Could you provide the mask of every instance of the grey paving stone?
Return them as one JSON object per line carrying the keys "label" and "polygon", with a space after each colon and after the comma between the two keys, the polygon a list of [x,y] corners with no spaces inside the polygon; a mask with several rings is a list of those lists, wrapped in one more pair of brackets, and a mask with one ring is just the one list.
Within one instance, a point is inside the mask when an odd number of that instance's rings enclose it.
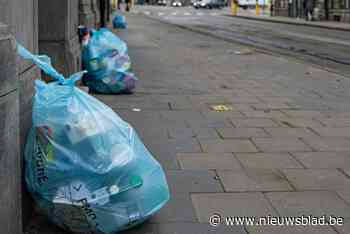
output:
{"label": "grey paving stone", "polygon": [[158,227],[158,232],[157,234],[207,234],[233,234],[231,233],[240,234],[247,234],[247,233],[244,228],[245,227],[236,226],[232,226],[230,227],[222,225],[216,227],[212,227],[208,224],[194,223],[167,223],[165,224],[159,224]]}
{"label": "grey paving stone", "polygon": [[178,153],[178,160],[181,168],[184,169],[196,169],[201,170],[218,169],[237,170],[242,169],[241,165],[237,159],[237,158],[232,155],[233,154],[227,154],[216,157],[210,156],[193,156],[181,154],[179,155]]}
{"label": "grey paving stone", "polygon": [[350,127],[336,127],[338,128],[330,127],[325,127],[323,128],[315,128],[314,131],[316,131],[320,136],[327,137],[350,137]]}
{"label": "grey paving stone", "polygon": [[266,196],[270,201],[273,206],[281,216],[292,216],[294,217],[304,215],[310,215],[317,216],[330,215],[339,216],[347,218],[350,216],[349,207],[335,192],[327,191],[303,191],[301,192],[275,192],[267,193]]}
{"label": "grey paving stone", "polygon": [[278,110],[271,110],[267,111],[259,110],[256,110],[252,111],[242,111],[243,115],[249,118],[285,118],[286,116],[285,114]]}
{"label": "grey paving stone", "polygon": [[344,224],[342,225],[334,225],[333,227],[337,230],[339,234],[349,234],[350,232],[350,219],[344,219]]}
{"label": "grey paving stone", "polygon": [[171,144],[174,146],[176,154],[177,153],[198,152],[202,152],[201,147],[199,143],[196,139],[191,139],[180,138],[176,139],[173,139],[169,140],[170,144]]}
{"label": "grey paving stone", "polygon": [[276,170],[264,169],[247,169],[249,170],[227,171],[219,171],[217,172],[223,184],[225,191],[230,192],[234,192],[269,191],[291,191],[292,188],[287,181],[282,173]]}
{"label": "grey paving stone", "polygon": [[344,152],[303,152],[301,153],[293,153],[293,154],[297,160],[303,164],[306,168],[350,168],[350,153]]}
{"label": "grey paving stone", "polygon": [[232,125],[229,120],[225,119],[221,120],[213,119],[190,119],[186,120],[186,122],[190,127],[195,129],[198,128],[213,128],[228,127],[232,127]]}
{"label": "grey paving stone", "polygon": [[349,204],[350,204],[350,188],[346,187],[348,188],[344,188],[340,190],[336,191],[339,196],[345,201]]}
{"label": "grey paving stone", "polygon": [[320,122],[314,119],[308,118],[273,118],[281,124],[287,127],[298,128],[304,128],[308,127],[315,128],[320,128],[325,126]]}
{"label": "grey paving stone", "polygon": [[204,152],[218,153],[237,152],[257,152],[257,150],[255,146],[249,140],[235,139],[230,139],[228,140],[199,140],[201,145]]}
{"label": "grey paving stone", "polygon": [[212,193],[202,194],[204,193],[192,194],[191,196],[197,217],[201,223],[208,223],[209,217],[217,213],[224,217],[235,216],[239,217],[250,216],[256,216],[258,217],[270,215],[276,215],[274,210],[266,199],[262,193],[251,192],[253,193]]}
{"label": "grey paving stone", "polygon": [[194,170],[170,170],[166,172],[167,178],[170,189],[173,194],[185,193],[202,192],[222,192],[223,190],[219,180],[216,179],[216,175],[214,171]]}
{"label": "grey paving stone", "polygon": [[273,137],[292,137],[296,138],[311,137],[317,137],[317,135],[308,129],[306,128],[290,128],[284,127],[286,128],[264,128],[267,133]]}
{"label": "grey paving stone", "polygon": [[283,110],[283,111],[286,115],[290,117],[303,118],[309,118],[322,117],[326,115],[318,111],[308,110]]}
{"label": "grey paving stone", "polygon": [[350,179],[346,178],[341,172],[335,169],[284,169],[283,172],[291,183],[295,186],[297,190],[336,190],[345,188],[350,187]]}
{"label": "grey paving stone", "polygon": [[202,114],[205,118],[213,120],[222,120],[227,119],[231,117],[233,118],[237,118],[244,117],[244,116],[241,112],[237,111],[231,111],[221,112],[202,110],[204,111],[201,111]]}
{"label": "grey paving stone", "polygon": [[350,127],[350,119],[348,118],[319,118],[318,120],[324,124],[325,126],[330,127]]}
{"label": "grey paving stone", "polygon": [[255,168],[274,169],[281,168],[279,169],[286,168],[302,168],[304,167],[289,154],[287,153],[238,153],[236,155],[238,159],[242,164],[244,167],[249,168]]}
{"label": "grey paving stone", "polygon": [[171,194],[170,199],[170,201],[158,212],[148,221],[151,223],[158,223],[179,222],[196,222],[197,220],[192,204],[191,199],[189,194]]}
{"label": "grey paving stone", "polygon": [[234,126],[238,128],[247,127],[257,127],[255,128],[264,127],[280,127],[280,125],[276,122],[269,118],[230,118],[230,119]]}
{"label": "grey paving stone", "polygon": [[219,136],[215,128],[194,128],[193,130],[195,134],[195,137],[199,139],[219,139]]}
{"label": "grey paving stone", "polygon": [[261,128],[217,128],[217,130],[221,137],[225,139],[226,138],[242,138],[261,137],[269,137],[269,135]]}
{"label": "grey paving stone", "polygon": [[152,154],[157,161],[162,165],[164,169],[179,169],[179,166],[177,162],[175,146],[172,144],[167,140],[159,140],[161,139],[157,137],[153,138],[147,137],[143,139],[142,139],[146,147]]}
{"label": "grey paving stone", "polygon": [[188,128],[171,127],[170,127],[166,130],[168,130],[168,134],[170,139],[181,138],[191,138],[195,137],[195,134],[192,129],[187,127]]}
{"label": "grey paving stone", "polygon": [[336,234],[338,233],[331,228],[332,227],[326,226],[285,226],[287,225],[281,226],[275,226],[269,225],[271,226],[247,226],[246,228],[249,234]]}
{"label": "grey paving stone", "polygon": [[335,137],[319,138],[315,138],[304,138],[303,140],[311,147],[315,150],[318,151],[326,151],[333,152],[331,151],[338,152],[350,152],[350,139],[346,138]]}
{"label": "grey paving stone", "polygon": [[173,110],[171,111],[160,111],[160,116],[161,120],[164,120],[165,122],[170,124],[177,123],[185,124],[185,120],[190,119],[204,119],[204,118],[199,111],[187,110]]}
{"label": "grey paving stone", "polygon": [[265,152],[299,152],[309,151],[313,150],[309,147],[299,139],[297,138],[280,138],[277,137],[273,138],[253,138],[252,140],[260,151]]}

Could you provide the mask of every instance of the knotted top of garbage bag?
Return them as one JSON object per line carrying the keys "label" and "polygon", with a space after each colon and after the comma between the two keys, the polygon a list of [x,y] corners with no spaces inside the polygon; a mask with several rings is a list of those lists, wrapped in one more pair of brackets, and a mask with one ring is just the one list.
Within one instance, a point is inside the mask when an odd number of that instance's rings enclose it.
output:
{"label": "knotted top of garbage bag", "polygon": [[18,53],[22,58],[30,60],[46,73],[48,75],[57,80],[58,81],[54,82],[62,85],[74,85],[76,81],[78,81],[83,75],[87,71],[82,71],[74,74],[72,75],[67,79],[61,74],[54,69],[51,63],[51,59],[48,56],[44,55],[34,55],[25,48],[20,44],[17,44],[17,51]]}

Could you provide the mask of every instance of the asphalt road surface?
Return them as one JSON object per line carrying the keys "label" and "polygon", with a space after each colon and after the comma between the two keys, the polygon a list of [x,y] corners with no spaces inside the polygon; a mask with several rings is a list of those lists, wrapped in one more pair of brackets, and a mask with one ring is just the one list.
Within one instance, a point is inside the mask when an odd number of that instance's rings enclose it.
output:
{"label": "asphalt road surface", "polygon": [[311,27],[299,25],[293,25],[261,21],[232,17],[229,16],[229,9],[215,10],[211,10],[201,9],[197,10],[191,7],[176,7],[140,6],[135,9],[136,13],[143,14],[175,25],[188,27],[203,32],[209,33],[220,38],[256,47],[263,50],[294,57],[320,66],[326,69],[342,74],[346,76],[350,76],[350,32]]}

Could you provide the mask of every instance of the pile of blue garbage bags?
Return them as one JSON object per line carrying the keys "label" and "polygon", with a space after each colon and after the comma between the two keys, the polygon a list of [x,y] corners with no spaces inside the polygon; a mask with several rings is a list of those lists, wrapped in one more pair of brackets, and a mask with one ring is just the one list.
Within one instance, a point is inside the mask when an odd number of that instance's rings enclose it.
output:
{"label": "pile of blue garbage bags", "polygon": [[134,89],[137,78],[131,71],[131,62],[129,57],[127,44],[109,30],[105,28],[99,29],[101,30],[88,29],[86,34],[83,38],[82,43],[83,47],[82,58],[83,69],[88,71],[84,76],[83,81],[89,88],[92,92],[109,94],[118,93],[129,93]]}
{"label": "pile of blue garbage bags", "polygon": [[27,187],[40,209],[51,221],[67,231],[82,233],[112,234],[132,227],[143,222],[164,206],[169,199],[169,191],[163,169],[143,144],[135,131],[128,123],[124,121],[109,107],[75,86],[76,82],[84,75],[88,75],[86,81],[88,85],[97,91],[115,92],[133,87],[134,77],[129,71],[130,65],[126,45],[109,31],[105,29],[93,32],[92,37],[84,52],[84,62],[87,72],[80,72],[72,75],[67,79],[53,68],[49,57],[45,56],[34,55],[18,44],[18,53],[25,59],[30,60],[56,81],[48,83],[38,80],[34,81],[36,91],[33,102],[33,121],[25,149],[25,176]]}

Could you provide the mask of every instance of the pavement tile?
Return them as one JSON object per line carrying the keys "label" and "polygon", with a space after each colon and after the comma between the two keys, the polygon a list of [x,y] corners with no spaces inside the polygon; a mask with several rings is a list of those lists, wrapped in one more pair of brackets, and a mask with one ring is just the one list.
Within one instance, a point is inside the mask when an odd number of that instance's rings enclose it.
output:
{"label": "pavement tile", "polygon": [[220,169],[234,170],[238,170],[242,169],[241,165],[237,159],[231,154],[226,154],[226,156],[223,155],[218,157],[206,156],[191,156],[183,154],[178,154],[178,160],[181,168],[184,169],[195,169],[199,170]]}
{"label": "pavement tile", "polygon": [[349,209],[350,209],[349,205],[344,202],[335,192],[329,191],[302,191],[300,192],[274,192],[266,193],[266,196],[270,201],[272,205],[277,211],[281,216],[296,217],[303,215],[321,216],[325,215],[330,217],[330,215],[343,217],[348,219],[350,215]]}
{"label": "pavement tile", "polygon": [[216,179],[216,175],[214,171],[205,170],[167,170],[166,173],[168,184],[170,188],[172,194],[184,193],[201,192],[222,192],[223,190],[219,180]]}
{"label": "pavement tile", "polygon": [[342,170],[346,175],[350,177],[350,167],[346,167],[342,168]]}
{"label": "pavement tile", "polygon": [[274,97],[262,96],[264,97],[259,97],[259,99],[266,103],[291,103],[294,101],[290,98],[286,97]]}
{"label": "pavement tile", "polygon": [[203,152],[216,153],[220,153],[239,152],[257,152],[257,151],[256,147],[252,144],[252,142],[248,140],[236,139],[229,139],[225,140],[199,140],[203,150]]}
{"label": "pavement tile", "polygon": [[190,119],[198,119],[196,120],[204,119],[204,118],[199,111],[187,110],[175,110],[177,111],[172,110],[170,111],[159,111],[161,120],[165,120],[164,121],[169,124],[176,123],[183,124],[185,127],[185,120]]}
{"label": "pavement tile", "polygon": [[153,223],[152,223],[148,220],[144,223],[142,223],[142,224],[125,231],[121,232],[124,234],[159,234],[159,229],[157,225]]}
{"label": "pavement tile", "polygon": [[300,153],[292,153],[297,160],[301,163],[307,168],[350,168],[350,152],[302,152]]}
{"label": "pavement tile", "polygon": [[298,152],[311,151],[311,148],[309,147],[299,139],[297,138],[284,138],[277,137],[273,138],[253,138],[252,140],[260,151],[265,152]]}
{"label": "pavement tile", "polygon": [[158,162],[162,165],[164,169],[177,169],[180,167],[179,166],[176,159],[176,153],[175,146],[168,141],[170,140],[161,140],[158,137],[154,138],[146,137],[148,138],[143,139],[143,142],[148,150],[149,150]]}
{"label": "pavement tile", "polygon": [[345,177],[341,172],[335,169],[284,169],[283,172],[291,183],[295,186],[297,190],[338,190],[343,189],[350,186],[350,179]]}
{"label": "pavement tile", "polygon": [[330,127],[350,127],[350,118],[319,118],[317,119],[325,125],[325,126]]}
{"label": "pavement tile", "polygon": [[316,151],[320,151],[339,152],[350,152],[350,139],[337,137],[326,137],[322,138],[315,137],[311,138],[303,138],[304,143],[305,142]]}
{"label": "pavement tile", "polygon": [[158,225],[158,232],[156,233],[151,233],[154,234],[233,234],[231,233],[240,234],[247,234],[243,226],[232,226],[230,227],[223,225],[215,227],[211,227],[209,224],[195,223],[163,223]]}
{"label": "pavement tile", "polygon": [[288,109],[292,109],[295,108],[290,106],[290,105],[283,103],[261,103],[259,104],[251,104],[252,108],[256,110],[277,110]]}
{"label": "pavement tile", "polygon": [[195,139],[177,138],[179,139],[170,139],[169,142],[173,145],[175,149],[175,153],[179,153],[194,152],[201,152],[201,148],[197,140]]}
{"label": "pavement tile", "polygon": [[232,126],[231,122],[227,119],[218,119],[220,120],[214,119],[187,119],[186,122],[191,128],[213,128],[228,127],[232,127]]}
{"label": "pavement tile", "polygon": [[250,105],[252,104],[240,103],[235,103],[233,106],[235,110],[242,111],[252,111],[256,110]]}
{"label": "pavement tile", "polygon": [[306,128],[291,128],[285,127],[283,128],[264,128],[264,129],[267,133],[273,137],[292,137],[296,138],[311,137],[317,137],[317,135],[308,129]]}
{"label": "pavement tile", "polygon": [[198,128],[194,127],[193,130],[195,137],[199,139],[219,139],[219,136],[215,128]]}
{"label": "pavement tile", "polygon": [[243,127],[279,127],[280,125],[271,119],[265,118],[230,118],[230,119],[234,126],[238,128]]}
{"label": "pavement tile", "polygon": [[235,216],[239,217],[250,216],[258,216],[258,217],[270,215],[276,215],[275,211],[270,204],[266,199],[262,193],[254,192],[249,193],[205,193],[191,194],[191,196],[195,210],[195,212],[198,218],[199,222],[204,223],[208,223],[209,217],[216,213],[218,213],[223,217]]}
{"label": "pavement tile", "polygon": [[227,119],[231,117],[233,118],[237,118],[244,117],[244,116],[241,112],[237,111],[228,111],[220,112],[212,111],[204,110],[206,111],[201,111],[202,115],[207,119],[216,120],[223,120]]}
{"label": "pavement tile", "polygon": [[325,137],[350,137],[350,127],[336,127],[338,128],[330,127],[325,127],[323,128],[315,128],[314,131],[318,133],[320,136]]}
{"label": "pavement tile", "polygon": [[270,225],[268,226],[247,226],[246,228],[249,234],[336,234],[338,233],[331,228],[332,227],[326,226],[285,226],[287,225],[279,226],[274,226]]}
{"label": "pavement tile", "polygon": [[229,100],[234,104],[245,104],[243,103],[257,104],[262,103],[262,101],[255,97],[233,97]]}
{"label": "pavement tile", "polygon": [[345,201],[349,204],[350,204],[350,188],[346,188],[336,191],[339,196]]}
{"label": "pavement tile", "polygon": [[217,172],[223,185],[226,192],[245,192],[281,191],[291,191],[292,189],[288,182],[282,173],[276,170],[266,169],[247,169],[249,170],[225,171],[219,171]]}
{"label": "pavement tile", "polygon": [[226,138],[242,138],[261,137],[269,137],[269,135],[261,128],[217,128],[217,130],[220,136],[225,139]]}
{"label": "pavement tile", "polygon": [[289,154],[287,153],[239,153],[235,155],[245,168],[253,168],[272,169],[293,168],[302,168],[304,167]]}
{"label": "pavement tile", "polygon": [[350,219],[344,219],[344,224],[342,225],[337,225],[333,226],[337,231],[340,234],[349,234],[350,232]]}
{"label": "pavement tile", "polygon": [[149,222],[152,223],[179,222],[196,222],[197,220],[192,204],[191,199],[189,194],[171,194],[169,202],[158,212],[152,217],[150,218]]}
{"label": "pavement tile", "polygon": [[195,137],[195,135],[192,129],[187,127],[185,128],[174,127],[170,127],[167,129],[168,133],[170,139],[181,138],[191,138]]}
{"label": "pavement tile", "polygon": [[318,128],[325,127],[320,122],[314,119],[308,118],[273,118],[277,121],[283,125],[287,127],[296,128],[305,128],[310,127],[314,129],[314,128]]}
{"label": "pavement tile", "polygon": [[242,112],[246,117],[251,118],[285,118],[286,116],[285,114],[278,110],[271,110],[265,111],[259,110],[256,110],[252,111],[242,111]]}
{"label": "pavement tile", "polygon": [[318,111],[306,110],[283,110],[283,111],[288,117],[305,118],[309,118],[324,117],[325,115],[325,114]]}

